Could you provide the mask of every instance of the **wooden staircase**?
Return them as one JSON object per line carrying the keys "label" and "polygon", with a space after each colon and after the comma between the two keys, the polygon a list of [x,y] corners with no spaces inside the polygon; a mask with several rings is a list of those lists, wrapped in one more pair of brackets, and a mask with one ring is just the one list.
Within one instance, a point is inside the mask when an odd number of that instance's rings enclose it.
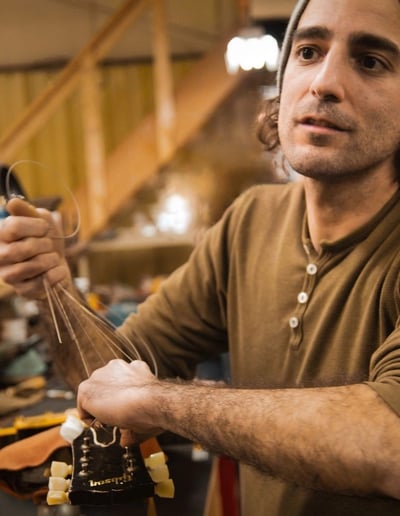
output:
{"label": "wooden staircase", "polygon": [[[209,53],[194,65],[177,90],[173,88],[167,37],[164,0],[127,0],[106,25],[89,43],[59,74],[57,79],[40,95],[35,99],[25,112],[0,138],[0,158],[3,163],[12,162],[18,149],[33,137],[55,111],[77,88],[81,88],[82,95],[85,100],[83,118],[86,159],[86,177],[77,191],[73,192],[81,213],[80,239],[86,241],[105,228],[108,222],[145,182],[156,175],[160,170],[206,121],[218,105],[229,95],[242,79],[242,74],[230,75],[225,71],[224,59],[227,37],[222,39]],[[154,17],[154,53],[156,110],[142,121],[138,127],[121,142],[110,155],[106,156],[104,149],[96,67],[126,30],[145,9],[152,9]],[[64,211],[73,213],[77,207],[71,202],[67,202]]]}

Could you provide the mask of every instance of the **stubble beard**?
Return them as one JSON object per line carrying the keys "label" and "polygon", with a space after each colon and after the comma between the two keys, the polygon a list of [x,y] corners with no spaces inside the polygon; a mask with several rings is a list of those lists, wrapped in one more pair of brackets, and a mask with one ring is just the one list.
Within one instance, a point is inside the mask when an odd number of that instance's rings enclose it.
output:
{"label": "stubble beard", "polygon": [[[368,131],[358,125],[353,118],[343,114],[338,107],[328,102],[316,102],[312,100],[299,107],[294,116],[283,121],[282,128],[289,128],[281,134],[280,126],[278,122],[278,132],[282,150],[286,160],[295,171],[304,176],[324,181],[335,182],[347,178],[369,175],[371,171],[381,167],[385,163],[395,169],[400,163],[400,130],[397,123],[393,123],[392,127],[388,127],[389,114],[376,111],[368,114],[368,119],[374,121]],[[340,128],[342,132],[335,135],[324,134],[315,132],[298,133],[299,126],[293,120],[299,120],[309,113],[313,113],[325,117]]]}
{"label": "stubble beard", "polygon": [[[285,157],[292,169],[302,176],[328,183],[335,183],[349,180],[360,179],[365,176],[369,176],[371,172],[379,168],[386,162],[392,161],[393,168],[395,168],[395,157],[391,148],[386,148],[375,143],[365,142],[361,145],[349,145],[340,149],[327,146],[327,137],[324,135],[311,135],[308,146],[299,146],[293,145],[287,151],[283,148]],[[400,149],[398,152],[400,158]]]}

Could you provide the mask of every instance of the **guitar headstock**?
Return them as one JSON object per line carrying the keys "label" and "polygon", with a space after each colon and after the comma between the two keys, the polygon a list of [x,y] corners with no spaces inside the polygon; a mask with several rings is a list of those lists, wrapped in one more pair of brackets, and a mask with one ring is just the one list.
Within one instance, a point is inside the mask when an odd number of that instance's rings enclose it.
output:
{"label": "guitar headstock", "polygon": [[47,501],[49,505],[68,503],[75,505],[109,505],[126,503],[133,500],[149,498],[155,495],[163,497],[174,497],[174,483],[170,478],[163,451],[143,458],[139,446],[120,447],[120,432],[117,427],[98,426],[86,427],[76,418],[66,423],[69,429],[74,426],[73,432],[76,435],[71,442],[73,464],[69,466],[64,463],[52,462]]}

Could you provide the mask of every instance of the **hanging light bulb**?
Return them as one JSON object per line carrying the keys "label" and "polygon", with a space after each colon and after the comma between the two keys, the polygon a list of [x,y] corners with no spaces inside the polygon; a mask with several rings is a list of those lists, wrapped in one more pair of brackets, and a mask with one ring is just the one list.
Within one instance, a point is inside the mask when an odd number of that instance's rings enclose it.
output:
{"label": "hanging light bulb", "polygon": [[258,27],[250,27],[240,31],[240,33],[229,41],[226,49],[225,58],[226,68],[229,74],[237,73],[241,69],[247,71],[254,69],[260,70],[265,67],[267,70],[272,72],[277,70],[279,58],[279,46],[276,38],[268,34],[264,34],[263,30]]}

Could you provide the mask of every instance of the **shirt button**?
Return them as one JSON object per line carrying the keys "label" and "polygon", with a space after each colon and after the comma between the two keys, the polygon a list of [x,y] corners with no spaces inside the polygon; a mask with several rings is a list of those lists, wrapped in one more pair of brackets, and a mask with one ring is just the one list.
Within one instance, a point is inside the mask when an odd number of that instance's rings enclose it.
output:
{"label": "shirt button", "polygon": [[299,325],[299,321],[297,317],[291,317],[289,321],[289,325],[292,329],[296,329]]}
{"label": "shirt button", "polygon": [[310,263],[309,265],[308,263],[306,270],[309,275],[313,276],[317,273],[318,269],[316,265],[312,263]]}
{"label": "shirt button", "polygon": [[307,302],[309,298],[308,294],[305,292],[300,292],[297,298],[299,303],[302,304],[308,303]]}

